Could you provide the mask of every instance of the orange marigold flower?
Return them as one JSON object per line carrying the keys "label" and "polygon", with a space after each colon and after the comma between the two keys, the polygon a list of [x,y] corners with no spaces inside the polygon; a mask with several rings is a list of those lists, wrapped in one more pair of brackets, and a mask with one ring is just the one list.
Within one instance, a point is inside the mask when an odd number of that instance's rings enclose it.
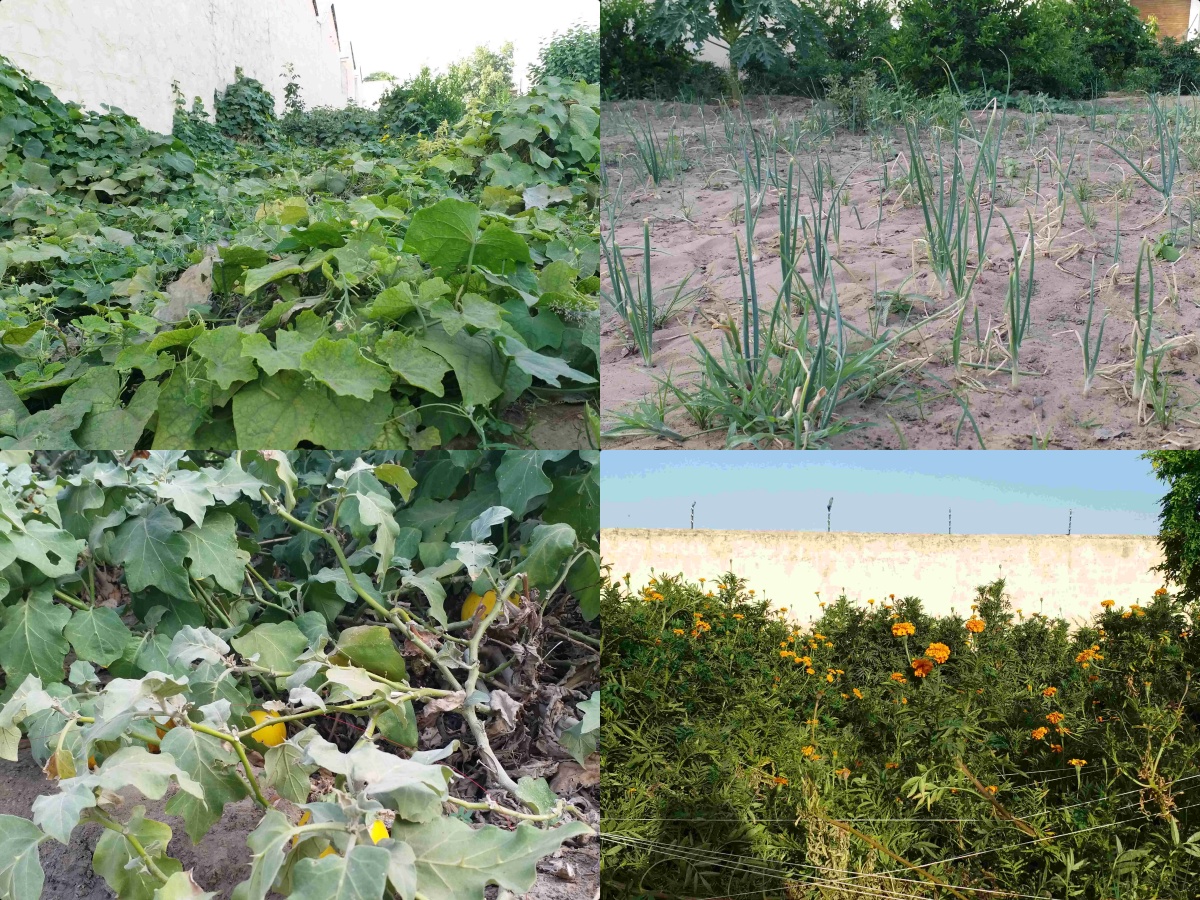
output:
{"label": "orange marigold flower", "polygon": [[885,769],[889,770],[898,769],[900,764],[893,762],[886,762],[885,765]]}
{"label": "orange marigold flower", "polygon": [[1115,605],[1115,601],[1111,599],[1106,599],[1101,602],[1102,607],[1106,608],[1110,608]]}
{"label": "orange marigold flower", "polygon": [[909,622],[899,622],[892,625],[892,632],[894,636],[899,637],[909,636],[915,634],[915,626]]}
{"label": "orange marigold flower", "polygon": [[989,794],[994,795],[998,792],[998,787],[989,785],[984,788]]}
{"label": "orange marigold flower", "polygon": [[854,687],[853,692],[854,696],[861,701],[864,697],[864,696],[860,689]]}
{"label": "orange marigold flower", "polygon": [[685,630],[680,628],[677,628],[673,629],[674,634],[682,636],[684,633],[685,635]]}
{"label": "orange marigold flower", "polygon": [[985,629],[986,626],[985,621],[978,617],[974,616],[967,620],[964,627],[969,631],[976,634],[982,633]]}
{"label": "orange marigold flower", "polygon": [[1053,743],[1049,745],[1051,750],[1054,752],[1062,753],[1064,747],[1060,744],[1055,744]]}
{"label": "orange marigold flower", "polygon": [[903,673],[895,672],[889,677],[894,681],[898,683],[907,683],[907,678]]}
{"label": "orange marigold flower", "polygon": [[950,655],[950,650],[948,646],[942,643],[931,643],[925,652],[925,655],[940,664],[946,663]]}
{"label": "orange marigold flower", "polygon": [[782,776],[774,776],[774,783],[779,786],[785,786],[789,783],[787,778]]}
{"label": "orange marigold flower", "polygon": [[1167,594],[1167,589],[1165,587],[1161,587],[1154,592],[1156,596],[1162,596]]}
{"label": "orange marigold flower", "polygon": [[1060,712],[1055,711],[1047,714],[1046,719],[1051,725],[1056,725],[1066,717]]}
{"label": "orange marigold flower", "polygon": [[1078,768],[1083,766],[1087,764],[1086,760],[1075,758],[1068,760],[1068,764],[1074,766]]}
{"label": "orange marigold flower", "polygon": [[1039,740],[1044,739],[1049,732],[1046,727],[1038,727],[1031,732],[1032,739]]}
{"label": "orange marigold flower", "polygon": [[1045,688],[1042,692],[1042,696],[1049,698],[1054,697],[1057,693],[1058,689],[1052,686]]}
{"label": "orange marigold flower", "polygon": [[922,678],[926,676],[933,669],[934,663],[930,660],[922,657],[913,661],[912,666],[915,677]]}

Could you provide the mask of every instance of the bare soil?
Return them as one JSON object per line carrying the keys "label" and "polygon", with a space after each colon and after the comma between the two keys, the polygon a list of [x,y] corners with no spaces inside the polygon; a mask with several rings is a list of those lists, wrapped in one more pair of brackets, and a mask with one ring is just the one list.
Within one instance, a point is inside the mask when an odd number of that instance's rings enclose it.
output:
{"label": "bare soil", "polygon": [[[1200,392],[1198,250],[1189,245],[1189,210],[1199,210],[1200,135],[1186,135],[1175,193],[1173,227],[1162,214],[1164,200],[1103,142],[1123,141],[1127,155],[1159,166],[1145,99],[1124,98],[1104,104],[1093,131],[1087,116],[1011,111],[1000,155],[1000,177],[993,203],[996,214],[974,290],[983,340],[977,345],[970,305],[965,325],[963,357],[979,366],[955,371],[949,351],[955,316],[937,315],[951,305],[927,262],[923,211],[912,189],[903,189],[910,151],[901,126],[873,146],[870,136],[839,129],[818,152],[832,163],[837,183],[849,175],[834,274],[844,320],[869,333],[887,292],[898,292],[885,322],[892,330],[921,325],[903,340],[890,364],[909,362],[911,370],[862,402],[841,407],[844,419],[873,426],[839,435],[828,444],[834,448],[973,448],[981,445],[962,408],[967,404],[987,448],[1143,448],[1151,446],[1200,446]],[[604,107],[603,141],[610,195],[620,188],[615,234],[632,278],[640,276],[643,220],[651,222],[652,277],[657,297],[688,276],[700,296],[654,335],[654,367],[646,367],[610,306],[601,329],[602,421],[606,430],[617,422],[613,415],[657,394],[664,378],[684,387],[696,383],[697,341],[718,353],[727,330],[740,333],[742,292],[733,236],[745,237],[740,149],[735,160],[724,140],[718,107],[629,103]],[[1152,348],[1169,341],[1159,372],[1167,394],[1157,417],[1152,404],[1132,396],[1133,280],[1142,238],[1154,243],[1172,229],[1181,259],[1154,259],[1155,309]],[[1033,217],[1037,265],[1031,319],[1020,354],[1020,382],[1012,386],[1006,344],[1005,296],[1014,256],[1003,221],[1010,223],[1020,248]],[[754,268],[760,300],[768,315],[780,286],[778,192],[768,186],[754,233]],[[657,186],[645,179],[626,117],[652,121],[661,142],[676,134],[690,167],[684,173]],[[676,407],[664,420],[683,442],[654,437],[605,438],[605,448],[721,448],[727,443],[723,422],[703,429]],[[749,116],[757,131],[787,130],[812,114],[811,102],[792,98],[755,98],[734,117]],[[1104,309],[1108,311],[1096,380],[1084,396],[1082,346],[1093,257],[1097,263],[1094,336]],[[1071,169],[1064,209],[1057,202],[1057,187],[1064,169]],[[881,192],[884,165],[893,185]],[[1118,214],[1121,250],[1114,266]],[[987,113],[971,114],[981,129]]]}

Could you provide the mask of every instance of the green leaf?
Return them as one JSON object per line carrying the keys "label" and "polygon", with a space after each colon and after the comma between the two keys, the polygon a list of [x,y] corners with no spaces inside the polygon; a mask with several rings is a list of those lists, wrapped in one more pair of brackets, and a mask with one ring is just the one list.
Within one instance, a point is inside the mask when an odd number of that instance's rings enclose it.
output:
{"label": "green leaf", "polygon": [[202,799],[204,795],[200,784],[176,764],[174,758],[167,752],[152,754],[142,745],[124,746],[108,757],[94,773],[80,778],[84,783],[117,792],[127,787],[133,787],[150,799],[159,799],[167,792],[172,778],[178,783],[180,790]]}
{"label": "green leaf", "polygon": [[505,334],[501,339],[506,353],[521,371],[546,382],[555,387],[561,387],[559,378],[567,378],[582,384],[595,384],[596,378],[572,368],[559,358],[542,355],[528,348],[521,340]]}
{"label": "green leaf", "polygon": [[96,806],[95,791],[80,779],[69,778],[59,782],[60,791],[54,794],[43,795],[35,799],[31,807],[35,824],[47,834],[65,845],[70,843],[71,833],[78,824],[83,811]]}
{"label": "green leaf", "polygon": [[368,402],[376,392],[389,390],[393,379],[390,373],[383,367],[366,359],[355,342],[348,339],[335,341],[321,337],[302,358],[302,368],[339,395],[354,397]]}
{"label": "green leaf", "polygon": [[258,373],[254,361],[243,353],[244,333],[234,326],[224,326],[208,332],[193,343],[191,348],[194,353],[207,361],[207,372],[210,379],[214,381],[221,390],[227,390],[235,383],[253,381]]}
{"label": "green leaf", "polygon": [[388,628],[375,625],[352,626],[343,631],[338,642],[338,651],[353,663],[373,673],[393,681],[402,682],[408,679],[404,659],[395,646]]}
{"label": "green leaf", "polygon": [[[532,261],[528,247],[523,238],[511,230],[507,225],[497,223],[488,226],[477,243],[473,260],[474,264],[482,266],[495,272],[505,272],[505,263],[523,262],[528,264]],[[511,272],[515,268],[510,265],[506,268]]]}
{"label": "green leaf", "polygon": [[164,506],[157,506],[148,514],[129,519],[118,528],[110,543],[113,561],[125,567],[126,581],[131,592],[138,593],[151,586],[157,587],[170,596],[188,600],[190,594],[184,561],[189,549],[187,540],[179,533],[183,526],[182,521]]}
{"label": "green leaf", "polygon": [[242,354],[252,358],[267,375],[273,375],[282,370],[300,370],[303,365],[303,357],[319,339],[319,335],[301,331],[276,331],[274,347],[265,335],[258,333],[246,336],[242,346]]}
{"label": "green leaf", "polygon": [[39,900],[44,886],[44,875],[39,856],[39,845],[48,838],[29,820],[17,816],[0,815],[0,896],[8,900]]}
{"label": "green leaf", "polygon": [[27,675],[33,674],[47,682],[62,681],[65,658],[69,646],[63,631],[71,616],[70,610],[52,602],[44,592],[35,590],[26,601],[19,601],[3,610],[3,627],[0,631],[0,647],[4,647],[3,668],[8,684],[20,684]]}
{"label": "green leaf", "polygon": [[245,886],[244,900],[264,900],[284,864],[286,847],[293,834],[294,830],[287,818],[276,809],[269,809],[258,826],[247,838],[247,843],[253,852],[251,874]]}
{"label": "green leaf", "polygon": [[370,403],[353,398],[339,399],[322,385],[310,382],[299,372],[282,371],[274,376],[266,376],[238,391],[233,400],[233,412],[239,447],[246,449],[291,450],[304,441],[325,448],[363,448],[372,446],[383,430],[384,424],[392,413],[393,403],[388,393],[377,394]]}
{"label": "green leaf", "polygon": [[161,743],[161,753],[172,755],[177,766],[199,784],[203,797],[197,797],[183,791],[176,793],[168,802],[165,808],[167,814],[180,816],[184,821],[185,830],[193,843],[197,843],[222,816],[226,804],[235,802],[249,795],[249,790],[238,774],[239,760],[232,748],[218,739],[186,727],[177,727],[167,732]]}
{"label": "green leaf", "polygon": [[404,703],[388,709],[376,718],[376,724],[381,734],[389,740],[404,747],[414,748],[418,746],[419,736],[415,713],[411,700]]}
{"label": "green leaf", "polygon": [[94,607],[89,609],[75,612],[65,628],[64,633],[78,657],[106,667],[120,657],[133,634],[113,609],[102,607]]}
{"label": "green leaf", "polygon": [[216,893],[203,891],[195,882],[190,872],[179,872],[170,876],[167,882],[155,892],[153,900],[209,900],[217,896]]}
{"label": "green leaf", "polygon": [[[98,839],[93,856],[93,867],[97,874],[101,875],[121,900],[154,900],[154,893],[161,885],[141,863],[140,859],[122,834],[105,828]],[[125,829],[137,838],[161,871],[169,877],[182,871],[182,865],[178,860],[165,856],[164,852],[171,839],[172,829],[164,823],[145,818],[145,807],[139,806],[134,809],[132,817]]]}
{"label": "green leaf", "polygon": [[453,368],[463,400],[463,404],[468,407],[485,407],[504,393],[498,379],[499,366],[495,349],[489,341],[462,331],[451,337],[439,328],[432,328],[419,341],[421,346],[438,354]]}
{"label": "green leaf", "polygon": [[531,586],[546,589],[553,587],[558,580],[563,566],[574,552],[577,544],[575,532],[568,524],[540,524],[532,531],[526,560],[514,571],[528,574]]}
{"label": "green leaf", "polygon": [[206,517],[203,526],[191,526],[182,534],[188,545],[187,555],[190,560],[190,569],[192,576],[199,580],[211,576],[222,587],[231,592],[238,592],[245,576],[245,568],[250,560],[250,554],[239,548],[234,517],[227,512],[216,512]]}
{"label": "green leaf", "polygon": [[495,471],[502,504],[512,510],[513,516],[520,520],[531,508],[532,501],[551,492],[554,484],[542,469],[550,459],[563,458],[561,453],[538,451],[508,451]]}
{"label": "green leaf", "polygon": [[267,750],[265,757],[265,778],[267,784],[283,797],[297,804],[307,803],[311,788],[309,777],[318,767],[304,764],[304,751],[291,742],[285,742]]}
{"label": "green leaf", "polygon": [[566,588],[579,602],[581,613],[585,620],[592,621],[599,615],[601,580],[598,555],[593,549],[581,556],[572,567],[564,583]]}
{"label": "green leaf", "polygon": [[244,636],[233,638],[232,645],[239,654],[248,659],[257,655],[257,665],[270,669],[277,675],[291,674],[296,668],[296,658],[306,650],[308,641],[295,623],[291,620],[279,623],[258,625]]}
{"label": "green leaf", "polygon": [[297,274],[301,274],[304,270],[300,263],[301,255],[288,255],[275,262],[263,267],[246,271],[243,293],[247,297],[263,286],[286,277]]}
{"label": "green leaf", "polygon": [[406,235],[403,251],[416,254],[426,263],[435,268],[456,268],[465,264],[476,239],[482,213],[474,204],[452,198],[446,198],[433,205],[417,211],[414,215]]}
{"label": "green leaf", "polygon": [[291,900],[381,900],[385,886],[390,857],[388,850],[379,847],[359,844],[352,848],[344,858],[336,854],[317,859],[309,858],[301,859],[295,866],[293,878],[294,889],[290,895]]}
{"label": "green leaf", "polygon": [[417,339],[399,332],[392,331],[385,334],[377,343],[374,349],[376,355],[407,383],[424,389],[438,397],[444,396],[443,379],[452,368],[442,356],[422,346]]}
{"label": "green leaf", "polygon": [[540,829],[523,822],[510,832],[490,825],[475,830],[457,818],[443,817],[423,824],[413,824],[397,820],[392,830],[392,839],[408,843],[415,855],[418,891],[429,900],[483,900],[487,885],[497,885],[520,895],[530,890],[537,879],[536,863],[559,849],[564,841],[593,831],[583,822],[574,822],[557,828]]}
{"label": "green leaf", "polygon": [[385,463],[375,467],[375,474],[378,479],[397,488],[405,502],[409,501],[413,491],[418,484],[405,467],[390,463]]}
{"label": "green leaf", "polygon": [[586,472],[556,478],[550,495],[541,514],[542,521],[549,523],[563,522],[572,526],[580,540],[595,547],[598,533],[600,489],[599,484],[599,468],[592,465]]}
{"label": "green leaf", "polygon": [[15,558],[29,563],[49,578],[58,578],[74,573],[79,555],[86,545],[85,541],[73,538],[71,534],[50,524],[37,520],[31,520],[26,523],[23,531],[15,531],[5,536],[0,534],[0,568],[7,567]]}

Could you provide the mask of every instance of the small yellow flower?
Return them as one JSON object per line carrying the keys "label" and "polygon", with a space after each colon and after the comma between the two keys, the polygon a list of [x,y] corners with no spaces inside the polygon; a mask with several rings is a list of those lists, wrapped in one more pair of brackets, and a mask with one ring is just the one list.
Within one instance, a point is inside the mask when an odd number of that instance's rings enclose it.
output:
{"label": "small yellow flower", "polygon": [[681,636],[685,634],[685,630],[680,628],[676,628],[674,629],[673,630],[674,634]]}
{"label": "small yellow flower", "polygon": [[1087,764],[1086,760],[1075,758],[1068,760],[1068,764],[1077,768],[1081,767]]}
{"label": "small yellow flower", "polygon": [[903,673],[897,672],[893,672],[890,677],[890,679],[898,683],[907,683],[907,678]]}
{"label": "small yellow flower", "polygon": [[864,699],[864,696],[860,689],[854,687],[853,693],[856,698],[860,700]]}
{"label": "small yellow flower", "polygon": [[812,758],[816,752],[816,748],[812,745],[807,745],[802,748],[802,754],[807,758]]}
{"label": "small yellow flower", "polygon": [[984,788],[989,794],[994,795],[998,792],[998,787],[989,785]]}
{"label": "small yellow flower", "polygon": [[1101,602],[1102,607],[1107,609],[1112,607],[1115,605],[1115,601],[1111,599],[1106,599]]}

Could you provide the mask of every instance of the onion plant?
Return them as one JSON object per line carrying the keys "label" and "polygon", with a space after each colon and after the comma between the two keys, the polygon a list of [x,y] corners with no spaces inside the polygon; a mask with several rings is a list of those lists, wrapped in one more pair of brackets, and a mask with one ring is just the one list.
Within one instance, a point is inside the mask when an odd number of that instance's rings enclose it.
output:
{"label": "onion plant", "polygon": [[[1011,360],[1011,383],[1015,388],[1019,379],[1019,350],[1030,321],[1031,302],[1034,286],[1034,273],[1036,254],[1033,244],[1034,228],[1031,216],[1029,223],[1029,234],[1019,251],[1010,225],[1005,221],[1014,257],[1014,264],[1009,276],[1005,302],[1005,308],[1008,330],[1008,347]],[[1028,278],[1022,285],[1021,270],[1026,258],[1028,258]]]}
{"label": "onion plant", "polygon": [[1107,317],[1107,310],[1103,312],[1094,346],[1090,338],[1094,314],[1096,261],[1094,256],[1092,262],[1089,287],[1089,304],[1084,333],[1080,340],[1083,355],[1084,369],[1084,379],[1083,392],[1084,396],[1088,395],[1093,380],[1102,343],[1104,327]]}
{"label": "onion plant", "polygon": [[[1153,254],[1148,241],[1143,240],[1140,250],[1134,284],[1134,321],[1132,339],[1134,366],[1133,398],[1141,398],[1146,384],[1146,360],[1150,353],[1154,308]],[[1147,297],[1145,306],[1142,302],[1143,286],[1142,273],[1144,265],[1146,272]]]}
{"label": "onion plant", "polygon": [[1180,140],[1180,116],[1169,112],[1162,107],[1157,94],[1151,93],[1148,98],[1158,153],[1159,172],[1157,180],[1150,177],[1149,166],[1133,162],[1126,154],[1111,143],[1103,142],[1105,146],[1122,158],[1142,180],[1164,198],[1164,211],[1170,224],[1174,183],[1179,170]]}

